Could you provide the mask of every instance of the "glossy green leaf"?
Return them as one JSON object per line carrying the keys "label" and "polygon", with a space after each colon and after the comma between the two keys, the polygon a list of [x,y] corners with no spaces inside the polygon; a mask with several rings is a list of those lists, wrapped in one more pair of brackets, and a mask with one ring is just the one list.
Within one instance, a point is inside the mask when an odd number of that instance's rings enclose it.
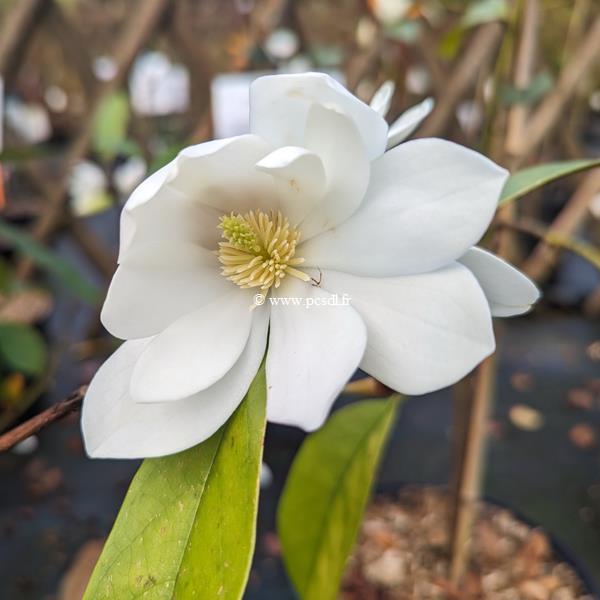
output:
{"label": "glossy green leaf", "polygon": [[68,262],[48,248],[13,226],[0,219],[0,238],[9,243],[14,249],[30,258],[36,265],[58,277],[64,285],[83,300],[91,304],[99,303],[100,297],[99,290],[79,274]]}
{"label": "glossy green leaf", "polygon": [[104,159],[113,159],[127,143],[126,139],[130,116],[129,102],[126,94],[119,91],[109,95],[102,100],[94,116],[92,136],[92,148]]}
{"label": "glossy green leaf", "polygon": [[600,167],[600,159],[591,159],[589,160],[577,160],[549,163],[523,169],[512,174],[508,179],[502,192],[499,204],[502,205],[515,200],[534,190],[560,178],[596,167]]}
{"label": "glossy green leaf", "polygon": [[14,323],[2,323],[0,327],[0,364],[11,370],[34,376],[42,372],[46,363],[46,344],[37,329],[26,325]]}
{"label": "glossy green leaf", "polygon": [[336,598],[346,562],[355,542],[385,443],[395,416],[398,397],[385,400],[367,400],[352,404],[334,413],[325,425],[306,439],[293,464],[280,502],[278,514],[278,528],[285,563],[288,573],[302,600],[332,600]]}
{"label": "glossy green leaf", "polygon": [[132,483],[84,596],[84,600],[106,600],[142,598],[157,600],[181,600],[191,598],[202,600],[237,600],[241,598],[247,582],[254,547],[261,461],[266,418],[266,387],[264,365],[259,371],[244,400],[227,423],[204,443],[176,455],[144,461]]}

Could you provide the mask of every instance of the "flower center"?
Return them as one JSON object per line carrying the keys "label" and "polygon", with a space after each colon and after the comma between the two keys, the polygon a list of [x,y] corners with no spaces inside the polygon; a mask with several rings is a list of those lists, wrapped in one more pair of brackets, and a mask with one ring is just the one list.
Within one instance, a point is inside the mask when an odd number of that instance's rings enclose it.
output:
{"label": "flower center", "polygon": [[225,240],[219,243],[218,258],[222,265],[222,274],[242,288],[259,287],[266,292],[272,287],[278,288],[286,275],[291,275],[305,281],[310,281],[310,276],[294,267],[304,262],[303,258],[294,257],[300,234],[297,228],[290,225],[289,221],[279,212],[272,211],[268,214],[257,209],[244,215],[234,213],[221,217],[219,227]]}

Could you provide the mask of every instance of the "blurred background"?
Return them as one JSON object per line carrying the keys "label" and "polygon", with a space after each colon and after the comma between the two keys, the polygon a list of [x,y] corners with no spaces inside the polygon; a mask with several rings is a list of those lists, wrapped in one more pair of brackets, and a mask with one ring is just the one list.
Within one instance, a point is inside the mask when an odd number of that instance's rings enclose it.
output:
{"label": "blurred background", "polygon": [[[596,0],[60,0],[0,0],[0,430],[6,431],[62,399],[86,382],[118,344],[98,323],[101,301],[116,264],[119,212],[134,187],[188,144],[247,131],[249,82],[263,73],[320,70],[332,74],[367,102],[386,79],[396,84],[390,118],[431,95],[437,106],[415,136],[441,136],[480,150],[511,170],[547,161],[600,157],[600,6]],[[544,298],[531,314],[499,323],[495,405],[486,431],[489,446],[484,495],[540,527],[559,544],[589,586],[600,585],[600,264],[597,246],[600,230],[600,168],[561,180],[501,211],[486,241],[537,281]],[[0,599],[77,599],[138,465],[135,461],[91,461],[84,456],[76,411],[0,455]],[[448,484],[452,474],[453,391],[406,400],[380,474],[379,488],[388,490],[409,483]],[[298,429],[269,426],[256,557],[247,598],[295,598],[282,568],[274,525],[275,506],[289,466],[303,436]],[[502,598],[551,598],[516,594]],[[340,402],[352,401],[355,387]]]}

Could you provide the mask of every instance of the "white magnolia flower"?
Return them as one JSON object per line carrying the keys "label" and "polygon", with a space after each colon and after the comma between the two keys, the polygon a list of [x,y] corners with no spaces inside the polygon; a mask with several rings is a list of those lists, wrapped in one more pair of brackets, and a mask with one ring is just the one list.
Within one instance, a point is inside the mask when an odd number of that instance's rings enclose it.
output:
{"label": "white magnolia flower", "polygon": [[[495,349],[491,315],[507,316],[526,312],[539,295],[535,286],[512,266],[475,246],[492,219],[507,172],[480,154],[441,139],[419,139],[385,150],[409,134],[432,107],[429,101],[401,117],[391,133],[382,115],[389,104],[390,89],[378,95],[374,109],[364,104],[328,76],[318,74],[268,76],[255,81],[251,89],[251,134],[188,147],[172,162],[144,181],[132,194],[122,213],[120,261],[102,312],[103,323],[112,334],[126,340],[98,371],[88,390],[83,409],[83,431],[88,454],[98,457],[143,457],[169,454],[191,447],[213,434],[230,416],[244,396],[267,350],[267,417],[272,421],[312,430],[322,425],[336,396],[358,366],[400,393],[421,394],[455,383]],[[303,298],[303,306],[273,304],[268,299]],[[335,295],[351,297],[351,303],[330,304]],[[262,306],[253,301],[257,292],[268,297]]]}

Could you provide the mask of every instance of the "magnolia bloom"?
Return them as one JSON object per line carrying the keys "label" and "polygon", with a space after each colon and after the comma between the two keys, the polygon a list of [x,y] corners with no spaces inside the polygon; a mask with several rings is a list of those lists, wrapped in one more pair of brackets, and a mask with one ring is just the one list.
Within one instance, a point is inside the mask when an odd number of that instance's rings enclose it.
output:
{"label": "magnolia bloom", "polygon": [[[228,419],[243,398],[266,352],[267,419],[312,430],[322,425],[334,400],[358,366],[399,393],[422,394],[455,383],[495,349],[491,315],[508,316],[526,312],[539,295],[535,285],[507,263],[475,246],[491,221],[508,172],[478,153],[441,139],[421,139],[400,144],[432,108],[430,100],[412,109],[389,128],[384,118],[393,91],[387,85],[367,106],[325,74],[263,76],[251,88],[250,134],[185,148],[175,160],[148,178],[133,192],[122,213],[120,259],[102,311],[102,322],[113,335],[126,340],[98,371],[85,398],[82,421],[86,450],[93,457],[150,457],[178,452],[207,439]],[[287,298],[301,299],[299,304],[278,301]]]}

